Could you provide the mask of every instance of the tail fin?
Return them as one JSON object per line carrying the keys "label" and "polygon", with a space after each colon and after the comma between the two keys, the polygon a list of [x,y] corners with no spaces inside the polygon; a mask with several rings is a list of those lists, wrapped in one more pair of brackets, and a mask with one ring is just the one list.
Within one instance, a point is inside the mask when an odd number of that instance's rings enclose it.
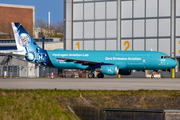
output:
{"label": "tail fin", "polygon": [[47,51],[39,47],[37,44],[24,28],[20,23],[12,23],[12,26],[15,38],[16,44],[18,51],[22,51],[25,56],[26,54],[26,60],[37,63],[41,64],[46,65],[52,66],[51,61],[49,59],[49,55],[48,57]]}
{"label": "tail fin", "polygon": [[39,48],[37,49],[41,49],[36,43],[33,39],[24,28],[20,23],[12,23],[12,26],[15,38],[16,44],[18,51],[24,51],[28,52],[28,49],[34,49],[32,48],[36,49]]}

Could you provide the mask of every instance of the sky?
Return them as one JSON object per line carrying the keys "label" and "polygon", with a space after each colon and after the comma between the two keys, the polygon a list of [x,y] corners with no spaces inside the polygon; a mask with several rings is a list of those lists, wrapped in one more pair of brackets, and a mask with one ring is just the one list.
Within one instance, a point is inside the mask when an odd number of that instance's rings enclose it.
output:
{"label": "sky", "polygon": [[50,11],[51,17],[50,21],[52,22],[50,23],[55,23],[59,21],[63,21],[64,17],[64,0],[0,0],[0,4],[7,4],[22,5],[31,6],[35,6],[35,20],[37,19],[41,19],[45,22],[48,22],[48,11]]}

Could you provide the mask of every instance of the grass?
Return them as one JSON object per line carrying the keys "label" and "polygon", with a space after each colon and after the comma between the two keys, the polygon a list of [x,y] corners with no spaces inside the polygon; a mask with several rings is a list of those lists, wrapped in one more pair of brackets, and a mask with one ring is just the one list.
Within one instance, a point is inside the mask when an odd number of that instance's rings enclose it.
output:
{"label": "grass", "polygon": [[134,109],[132,108],[150,109],[154,108],[159,107],[159,109],[164,108],[180,109],[180,108],[173,108],[176,104],[180,103],[180,91],[172,90],[173,91],[163,90],[155,90],[151,91],[149,90],[127,91],[95,91],[97,90],[92,91],[70,90],[4,90],[0,89],[0,119],[4,120],[8,120],[13,119],[13,120],[26,119],[39,119],[43,120],[47,119],[60,120],[71,120],[78,119],[65,105],[76,106],[86,106],[102,108],[108,107],[113,108],[129,108]]}
{"label": "grass", "polygon": [[54,95],[53,91],[47,90],[0,90],[0,119],[12,119],[16,120],[23,119],[40,119],[42,120],[49,119],[68,120],[75,119],[72,113],[68,111],[59,107],[59,106],[55,99],[53,99],[53,95]]}

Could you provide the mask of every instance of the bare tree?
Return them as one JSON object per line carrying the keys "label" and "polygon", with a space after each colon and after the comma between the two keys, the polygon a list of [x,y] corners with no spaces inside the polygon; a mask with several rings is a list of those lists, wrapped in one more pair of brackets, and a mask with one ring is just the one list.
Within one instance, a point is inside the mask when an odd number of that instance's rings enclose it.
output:
{"label": "bare tree", "polygon": [[47,24],[48,23],[46,23],[41,19],[36,19],[35,26],[35,27],[44,28],[45,29]]}
{"label": "bare tree", "polygon": [[40,29],[40,33],[41,35],[39,36],[46,35],[46,31],[47,23],[45,22],[41,19],[36,19],[35,26],[35,27]]}
{"label": "bare tree", "polygon": [[57,37],[61,38],[62,41],[63,39],[63,31],[64,33],[63,29],[64,31],[63,27],[64,29],[63,25],[64,27],[63,22],[59,21],[56,23],[51,24],[51,30],[53,31],[51,35],[51,37]]}
{"label": "bare tree", "polygon": [[62,41],[63,39],[63,25],[64,27],[63,22],[59,21],[55,23],[51,23],[50,26],[50,34],[48,31],[48,23],[45,22],[41,19],[37,19],[35,25],[36,28],[40,28],[41,29],[40,32],[44,34],[43,35],[50,37],[56,37],[61,38]]}

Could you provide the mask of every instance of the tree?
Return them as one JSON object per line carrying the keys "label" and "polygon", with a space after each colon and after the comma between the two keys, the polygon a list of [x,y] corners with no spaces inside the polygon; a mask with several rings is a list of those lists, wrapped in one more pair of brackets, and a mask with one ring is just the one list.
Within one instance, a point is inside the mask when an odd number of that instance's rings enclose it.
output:
{"label": "tree", "polygon": [[64,26],[63,22],[59,21],[56,23],[51,24],[51,30],[54,32],[51,32],[50,37],[58,37],[62,39],[60,40],[63,40]]}
{"label": "tree", "polygon": [[35,26],[36,27],[38,27],[44,29],[46,28],[47,23],[46,23],[41,19],[36,19]]}
{"label": "tree", "polygon": [[[44,22],[42,19],[36,19],[36,22],[35,22],[35,28],[36,28],[35,33],[38,34],[38,37],[41,37],[42,35],[48,36],[46,35],[47,33],[46,33],[46,26],[47,26],[47,23]],[[37,31],[38,33],[36,33]],[[38,30],[36,31],[36,30]]]}
{"label": "tree", "polygon": [[48,27],[48,23],[45,22],[41,19],[37,19],[35,25],[36,28],[39,28],[41,33],[47,37],[56,37],[61,38],[62,41],[63,39],[63,33],[64,31],[63,26],[64,28],[63,22],[59,21],[55,23],[51,23],[50,26],[50,31],[49,33]]}

